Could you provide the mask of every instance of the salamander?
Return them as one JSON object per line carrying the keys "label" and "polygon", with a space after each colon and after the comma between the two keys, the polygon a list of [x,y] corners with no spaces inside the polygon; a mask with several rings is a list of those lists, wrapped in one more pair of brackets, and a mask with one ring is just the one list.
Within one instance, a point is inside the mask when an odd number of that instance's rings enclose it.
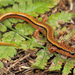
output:
{"label": "salamander", "polygon": [[[50,50],[49,51],[60,53],[60,54],[65,55],[69,57],[75,57],[75,48],[72,47],[67,45],[62,45],[64,44],[59,43],[55,40],[53,34],[54,36],[54,31],[50,25],[49,27],[49,25],[42,22],[41,22],[33,17],[27,14],[18,12],[8,12],[10,13],[6,13],[0,16],[0,22],[4,20],[4,19],[11,18],[18,18],[23,20],[29,23],[29,25],[30,23],[32,27],[36,29],[35,36],[38,37],[36,36],[39,31],[43,33],[45,36],[49,45],[52,44],[52,46],[56,47],[53,49],[54,48],[49,48]],[[9,44],[7,42],[7,45],[8,45],[12,45],[13,47],[13,44],[9,43]],[[4,44],[3,43],[1,44],[1,41],[0,44],[1,45],[5,45],[6,45],[4,42]],[[14,46],[15,46],[16,45],[14,45]]]}

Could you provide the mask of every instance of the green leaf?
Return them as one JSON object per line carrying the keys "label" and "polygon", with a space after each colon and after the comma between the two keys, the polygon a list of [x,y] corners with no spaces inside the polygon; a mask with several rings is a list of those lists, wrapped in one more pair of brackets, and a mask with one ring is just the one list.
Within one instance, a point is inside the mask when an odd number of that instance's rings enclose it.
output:
{"label": "green leaf", "polygon": [[2,7],[1,3],[0,5],[0,9]]}
{"label": "green leaf", "polygon": [[7,59],[8,60],[12,59],[9,57],[14,57],[12,56],[16,55],[16,53],[17,53],[15,48],[14,47],[6,46],[0,46],[0,59],[3,58]]}
{"label": "green leaf", "polygon": [[8,1],[2,0],[0,0],[0,4],[3,6],[7,6],[8,5]]}
{"label": "green leaf", "polygon": [[3,64],[4,63],[0,62],[0,67],[3,68]]}
{"label": "green leaf", "polygon": [[2,41],[9,43],[13,43],[19,45],[20,45],[22,41],[26,40],[25,39],[17,33],[16,33],[12,31],[11,31],[9,32],[8,32],[4,34],[3,35]]}
{"label": "green leaf", "polygon": [[[55,1],[55,0],[48,0],[46,1],[46,0],[43,0],[41,1],[41,0],[8,0],[7,2],[6,0],[0,0],[0,2],[2,6],[9,6],[5,9],[5,11],[4,11],[6,13],[6,12],[23,12],[24,13],[30,14],[30,15],[37,16],[38,15],[37,13],[44,13],[45,11],[49,11],[51,7],[51,8],[54,7],[60,0]],[[9,4],[13,4],[13,6],[11,8]],[[17,3],[14,3],[17,2]],[[36,13],[36,12],[38,12]]]}
{"label": "green leaf", "polygon": [[18,20],[14,18],[11,18],[7,20],[11,21],[10,22],[14,23],[18,23]]}
{"label": "green leaf", "polygon": [[12,0],[8,0],[9,5],[10,4],[14,4],[14,1]]}
{"label": "green leaf", "polygon": [[46,48],[44,48],[44,50],[39,51],[37,54],[36,62],[34,63],[33,64],[31,67],[39,68],[40,69],[44,69],[47,64],[47,60],[49,59],[52,54],[51,55],[48,53],[48,49]]}
{"label": "green leaf", "polygon": [[65,59],[59,56],[59,54],[57,54],[53,53],[57,56],[53,59],[55,60],[52,60],[52,63],[49,68],[50,71],[58,71],[59,69],[59,72],[61,68],[63,63],[66,62],[66,64],[64,66],[63,71],[62,69],[63,75],[68,75],[69,74],[71,69],[75,66],[75,58],[73,58],[69,60],[70,59]]}
{"label": "green leaf", "polygon": [[3,23],[2,24],[9,27],[12,27],[12,25],[9,20],[5,20],[1,22]]}
{"label": "green leaf", "polygon": [[12,12],[16,11],[17,13],[19,9],[19,8],[18,4],[13,4],[12,10],[13,8]]}
{"label": "green leaf", "polygon": [[[24,41],[21,45],[24,50],[25,50],[29,49],[34,50],[38,47],[41,47],[39,48],[44,47],[37,42],[37,41],[38,40],[32,37],[31,39],[27,37],[26,38],[30,39],[26,41]],[[25,45],[25,46],[24,47],[24,45]]]}
{"label": "green leaf", "polygon": [[28,47],[26,43],[25,44],[21,44],[21,48],[25,50],[28,50],[29,49],[29,45]]}
{"label": "green leaf", "polygon": [[24,36],[25,35],[32,35],[35,29],[29,24],[25,24],[24,22],[24,24],[18,23],[15,28],[17,31],[19,33]]}
{"label": "green leaf", "polygon": [[4,14],[5,10],[3,8],[1,9],[0,10],[0,15]]}
{"label": "green leaf", "polygon": [[[55,26],[55,27],[59,26],[57,24],[58,21],[62,21],[67,22],[68,20],[72,20],[71,19],[72,14],[67,12],[66,14],[63,10],[61,13],[52,14],[49,18],[50,22],[50,24]],[[63,17],[63,15],[64,15],[64,16]]]}
{"label": "green leaf", "polygon": [[0,4],[3,6],[8,6],[9,4],[13,4],[14,3],[13,0],[0,0]]}
{"label": "green leaf", "polygon": [[75,65],[69,64],[71,63],[66,63],[66,65],[64,67],[63,71],[63,75],[68,75],[68,74],[72,72],[70,71],[73,67]]}
{"label": "green leaf", "polygon": [[75,13],[72,13],[72,17],[75,17]]}
{"label": "green leaf", "polygon": [[49,68],[50,71],[56,70],[60,70],[61,68],[61,66],[63,62],[62,58],[61,60],[59,55],[57,55],[52,62],[51,66]]}
{"label": "green leaf", "polygon": [[75,67],[73,72],[75,73]]}
{"label": "green leaf", "polygon": [[73,30],[73,34],[75,34],[75,27]]}
{"label": "green leaf", "polygon": [[1,32],[5,32],[7,29],[7,27],[3,25],[0,25],[0,30]]}

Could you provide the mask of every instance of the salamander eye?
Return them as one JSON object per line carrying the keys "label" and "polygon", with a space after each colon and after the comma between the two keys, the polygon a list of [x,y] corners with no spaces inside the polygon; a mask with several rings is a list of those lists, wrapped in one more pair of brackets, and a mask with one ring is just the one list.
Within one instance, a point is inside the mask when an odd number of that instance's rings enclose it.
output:
{"label": "salamander eye", "polygon": [[71,55],[74,55],[75,53],[73,52],[71,52]]}

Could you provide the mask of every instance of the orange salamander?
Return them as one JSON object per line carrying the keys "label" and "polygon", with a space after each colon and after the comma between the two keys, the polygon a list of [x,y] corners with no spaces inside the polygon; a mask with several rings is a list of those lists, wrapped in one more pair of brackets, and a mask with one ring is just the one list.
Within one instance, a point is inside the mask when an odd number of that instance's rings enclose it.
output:
{"label": "orange salamander", "polygon": [[[0,16],[0,22],[4,20],[4,19],[11,18],[18,18],[23,20],[29,23],[29,25],[30,23],[32,27],[36,29],[36,33],[39,33],[38,32],[38,31],[42,32],[45,36],[47,40],[48,44],[52,44],[52,46],[53,46],[57,49],[51,49],[50,47],[50,51],[59,53],[63,55],[65,55],[69,57],[75,57],[75,48],[72,47],[67,45],[62,45],[64,44],[59,43],[55,40],[53,34],[54,36],[54,30],[52,29],[53,28],[48,25],[44,23],[39,21],[33,17],[27,14],[18,12],[8,12],[10,13],[6,13]],[[6,43],[0,42],[0,45],[6,45],[13,46],[17,46],[11,43]],[[37,34],[34,35],[36,36]]]}

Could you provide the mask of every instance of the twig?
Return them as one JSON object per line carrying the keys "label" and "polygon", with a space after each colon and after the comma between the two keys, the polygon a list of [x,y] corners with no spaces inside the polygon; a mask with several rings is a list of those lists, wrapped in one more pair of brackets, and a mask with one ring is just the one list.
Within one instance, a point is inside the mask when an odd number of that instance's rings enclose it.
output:
{"label": "twig", "polygon": [[9,67],[8,67],[7,71],[9,71],[9,69],[10,69],[20,62],[21,61],[25,59],[30,56],[31,53],[29,53],[29,54],[20,59],[12,65]]}

